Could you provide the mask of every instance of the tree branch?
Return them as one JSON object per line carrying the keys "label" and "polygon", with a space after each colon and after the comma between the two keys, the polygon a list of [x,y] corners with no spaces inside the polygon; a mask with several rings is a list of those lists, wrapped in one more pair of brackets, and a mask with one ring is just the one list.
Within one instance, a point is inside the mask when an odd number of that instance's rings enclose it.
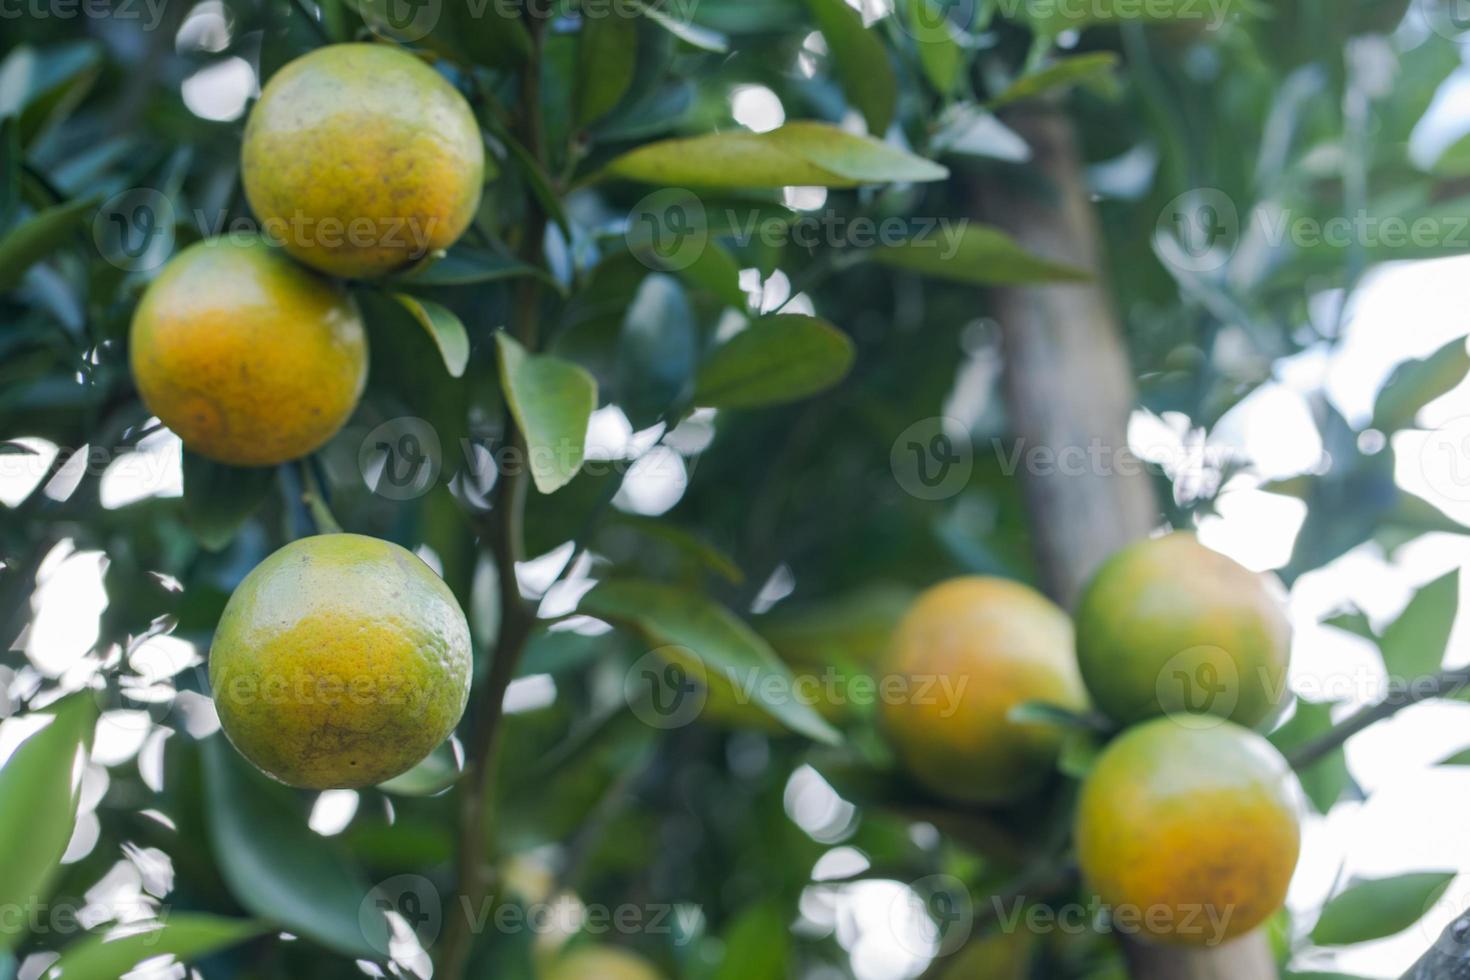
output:
{"label": "tree branch", "polygon": [[1390,718],[1409,706],[1431,699],[1450,695],[1470,684],[1470,667],[1447,670],[1412,681],[1406,686],[1395,687],[1382,701],[1364,708],[1348,717],[1317,738],[1299,747],[1288,756],[1292,768],[1299,771],[1311,766],[1341,746],[1352,737],[1379,722]]}

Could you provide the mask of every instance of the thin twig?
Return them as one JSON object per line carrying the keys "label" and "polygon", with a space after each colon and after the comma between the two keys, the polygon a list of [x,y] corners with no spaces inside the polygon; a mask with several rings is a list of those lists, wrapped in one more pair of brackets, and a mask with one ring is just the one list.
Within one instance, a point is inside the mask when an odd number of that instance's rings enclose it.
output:
{"label": "thin twig", "polygon": [[1394,688],[1382,701],[1362,709],[1351,715],[1317,738],[1299,747],[1287,756],[1292,768],[1299,771],[1311,766],[1341,746],[1350,738],[1377,723],[1392,717],[1405,708],[1424,701],[1453,694],[1470,683],[1470,666],[1443,671]]}

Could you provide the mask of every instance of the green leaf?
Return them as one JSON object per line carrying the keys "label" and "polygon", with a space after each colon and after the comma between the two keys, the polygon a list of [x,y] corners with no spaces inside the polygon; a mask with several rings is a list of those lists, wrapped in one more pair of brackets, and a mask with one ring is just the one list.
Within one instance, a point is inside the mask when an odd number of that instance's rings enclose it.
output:
{"label": "green leaf", "polygon": [[895,115],[897,102],[897,80],[886,49],[876,34],[864,25],[862,14],[844,0],[807,0],[815,21],[824,37],[848,100],[865,118],[869,132],[881,138],[887,131]]}
{"label": "green leaf", "polygon": [[452,786],[463,774],[454,750],[446,741],[432,751],[429,755],[411,769],[381,784],[377,788],[390,794],[413,797],[435,796]]}
{"label": "green leaf", "polygon": [[844,333],[822,319],[800,315],[778,315],[756,320],[706,357],[696,376],[694,402],[701,406],[719,408],[748,408],[788,403],[814,395],[838,383],[849,371],[856,355],[853,343]]}
{"label": "green leaf", "polygon": [[1018,79],[1000,95],[990,102],[992,107],[998,107],[1029,99],[1061,87],[1066,87],[1113,70],[1119,61],[1115,52],[1096,52],[1061,59],[1047,67]]}
{"label": "green leaf", "polygon": [[504,392],[518,426],[525,437],[530,457],[527,462],[537,489],[544,494],[552,493],[572,480],[581,467],[589,418],[597,403],[597,385],[595,379],[580,366],[548,355],[532,355],[502,330],[496,336],[500,357],[500,375]]}
{"label": "green leaf", "polygon": [[882,246],[869,252],[873,261],[936,278],[963,283],[1008,285],[1050,282],[1082,281],[1091,278],[1087,272],[1028,253],[1000,229],[971,222],[963,222],[958,225],[947,225],[899,244]]}
{"label": "green leaf", "polygon": [[38,49],[25,44],[15,47],[0,66],[0,116],[19,118],[21,143],[28,146],[46,125],[64,116],[81,101],[102,71],[104,48],[98,41],[89,39]]}
{"label": "green leaf", "polygon": [[1320,945],[1346,945],[1376,940],[1397,934],[1417,923],[1442,896],[1455,877],[1455,872],[1426,872],[1355,882],[1328,902],[1311,934],[1312,941]]}
{"label": "green leaf", "polygon": [[766,133],[728,132],[655,142],[633,150],[609,163],[605,175],[673,187],[750,188],[778,188],[790,186],[854,187],[872,183],[933,181],[947,178],[947,168],[875,140],[851,134],[825,124],[800,120]]}
{"label": "green leaf", "polygon": [[695,318],[679,281],[667,275],[650,275],[642,282],[624,317],[618,348],[619,402],[637,428],[653,422],[674,403],[689,383],[695,364]]}
{"label": "green leaf", "polygon": [[13,117],[0,119],[0,234],[6,230],[21,200],[20,178],[22,170],[23,155],[20,144],[18,123]]}
{"label": "green leaf", "polygon": [[1465,135],[1445,149],[1429,170],[1433,173],[1442,177],[1456,178],[1470,176],[1470,135]]}
{"label": "green leaf", "polygon": [[95,703],[88,692],[70,696],[35,716],[49,719],[44,726],[21,742],[0,768],[0,869],[0,907],[21,913],[0,918],[0,950],[11,950],[23,935],[30,917],[27,911],[46,899],[52,879],[73,833],[80,799],[80,777],[97,718]]}
{"label": "green leaf", "polygon": [[545,272],[515,259],[465,246],[456,246],[446,252],[442,251],[435,252],[409,270],[391,278],[389,282],[422,287],[440,287],[476,284],[526,276],[545,277]]}
{"label": "green leaf", "polygon": [[1025,162],[1031,158],[1031,149],[1022,137],[1003,123],[991,113],[972,102],[953,106],[942,114],[937,123],[939,127],[930,144],[931,151],[937,154],[951,153],[968,156],[984,157],[1013,162]]}
{"label": "green leaf", "polygon": [[1388,434],[1413,426],[1421,408],[1460,385],[1470,371],[1470,357],[1464,336],[1448,343],[1426,358],[1407,361],[1396,368],[1376,400],[1372,427]]}
{"label": "green leaf", "polygon": [[1060,772],[1074,779],[1085,779],[1092,769],[1103,749],[1102,740],[1096,732],[1071,728],[1064,735],[1056,766]]}
{"label": "green leaf", "polygon": [[208,835],[218,870],[239,903],[252,914],[349,957],[379,961],[388,950],[388,924],[381,914],[360,912],[370,892],[367,880],[335,842],[311,832],[292,792],[253,770],[219,734],[201,742]]}
{"label": "green leaf", "polygon": [[604,10],[599,17],[584,13],[577,53],[577,70],[575,104],[575,121],[578,126],[584,126],[610,112],[629,91],[635,77],[638,33],[636,20]]}
{"label": "green leaf", "polygon": [[37,213],[0,239],[0,289],[13,288],[29,268],[47,257],[66,242],[76,228],[80,218],[95,209],[96,201],[89,199],[81,199],[52,207]]}
{"label": "green leaf", "polygon": [[751,906],[740,912],[726,929],[722,937],[724,953],[721,966],[714,974],[714,980],[781,980],[788,976],[787,965],[791,955],[791,939],[786,912],[780,902],[769,900]]}
{"label": "green leaf", "polygon": [[[1352,782],[1342,747],[1338,747],[1308,768],[1299,772],[1298,776],[1304,792],[1318,812],[1328,813]],[[1297,698],[1293,715],[1287,722],[1270,735],[1270,741],[1285,754],[1317,739],[1333,727],[1332,714],[1335,704],[1328,702],[1312,702]]]}
{"label": "green leaf", "polygon": [[393,293],[393,298],[402,305],[429,334],[434,341],[443,359],[445,366],[451,377],[459,378],[463,375],[468,362],[470,351],[470,341],[464,325],[452,311],[437,303],[403,293]]}
{"label": "green leaf", "polygon": [[1100,722],[1092,716],[1043,701],[1027,701],[1010,708],[1006,717],[1010,723],[1042,726],[1062,730],[1098,731]]}
{"label": "green leaf", "polygon": [[740,585],[744,580],[744,575],[734,560],[694,532],[659,519],[624,513],[617,518],[618,525],[630,528],[669,545],[692,558],[708,569],[734,585]]}
{"label": "green leaf", "polygon": [[42,980],[116,980],[147,960],[168,955],[183,966],[270,930],[267,924],[249,920],[193,913],[176,913],[161,921],[114,928],[104,934],[87,936],[67,946],[59,959],[42,974]]}
{"label": "green leaf", "polygon": [[727,37],[719,32],[670,15],[655,4],[646,3],[641,0],[632,0],[633,6],[642,11],[649,20],[665,30],[678,39],[698,49],[717,54],[727,53],[729,49],[729,42]]}
{"label": "green leaf", "polygon": [[841,736],[808,705],[795,696],[794,677],[768,644],[743,621],[700,593],[650,582],[614,579],[600,584],[582,599],[578,612],[638,630],[668,660],[679,662],[708,689],[711,709],[740,714],[753,708],[798,733],[828,744],[838,744]]}
{"label": "green leaf", "polygon": [[694,262],[678,270],[678,274],[691,286],[707,291],[727,305],[743,311],[748,307],[749,300],[739,281],[740,265],[730,251],[715,241],[708,241]]}
{"label": "green leaf", "polygon": [[275,467],[249,468],[230,466],[200,456],[184,448],[182,463],[183,487],[183,510],[185,522],[202,546],[211,551],[221,551],[233,540],[241,525],[259,508],[274,484],[277,472]]}
{"label": "green leaf", "polygon": [[1441,766],[1470,766],[1470,748],[1467,748],[1451,755],[1439,761],[1436,765]]}
{"label": "green leaf", "polygon": [[[947,96],[955,90],[965,64],[965,54],[956,35],[956,28],[944,14],[942,6],[932,0],[908,0],[902,12],[909,24],[909,31],[914,37],[922,69],[937,92]],[[929,6],[929,10],[920,11],[920,5]]]}
{"label": "green leaf", "polygon": [[1459,593],[1459,573],[1458,569],[1419,589],[1400,616],[1383,631],[1380,647],[1385,665],[1391,678],[1407,681],[1435,673],[1440,669],[1458,609]]}

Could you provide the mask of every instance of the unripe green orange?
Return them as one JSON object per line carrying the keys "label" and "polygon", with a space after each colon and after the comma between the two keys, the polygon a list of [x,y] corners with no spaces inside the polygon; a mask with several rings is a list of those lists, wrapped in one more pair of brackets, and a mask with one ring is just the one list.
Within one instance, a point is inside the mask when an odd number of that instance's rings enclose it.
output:
{"label": "unripe green orange", "polygon": [[548,970],[544,980],[662,980],[660,973],[642,957],[630,951],[610,946],[583,946],[557,959]]}
{"label": "unripe green orange", "polygon": [[272,554],[246,576],[231,597],[217,627],[209,659],[210,680],[223,731],[242,755],[268,774],[287,784],[310,789],[349,788],[380,783],[413,767],[453,732],[465,709],[471,680],[471,649],[467,621],[452,592],[421,559],[393,543],[355,534],[330,534],[296,540]]}
{"label": "unripe green orange", "polygon": [[1171,945],[1214,946],[1253,930],[1282,907],[1298,859],[1300,835],[1294,776],[1282,755],[1260,735],[1222,719],[1210,727],[1185,726],[1170,718],[1159,718],[1128,730],[1105,749],[1084,781],[1076,813],[1075,836],[1079,862],[1087,884],[1113,913],[1115,926]]}
{"label": "unripe green orange", "polygon": [[356,303],[335,284],[301,267],[255,236],[233,236],[197,243],[171,259],[145,293],[130,324],[130,361],[135,383],[144,402],[192,451],[224,463],[243,466],[271,465],[304,456],[320,447],[345,424],[359,400],[367,375],[367,340]]}
{"label": "unripe green orange", "polygon": [[1253,728],[1275,714],[1286,694],[1291,632],[1282,604],[1262,577],[1203,545],[1191,534],[1177,533],[1127,546],[1104,563],[1085,590],[1076,615],[1079,666],[1094,704],[1115,721],[1127,725],[1162,714],[1214,714]]}
{"label": "unripe green orange", "polygon": [[1041,701],[1080,711],[1086,707],[1085,693],[1076,669],[1072,625],[1065,613],[1039,593],[1019,583],[995,578],[969,577],[941,583],[920,596],[897,627],[887,659],[881,713],[883,725],[902,760],[915,779],[934,792],[959,801],[986,804],[1011,803],[1037,790],[1053,771],[1061,736],[1055,728],[1010,720],[1010,710],[1028,701]]}
{"label": "unripe green orange", "polygon": [[242,154],[242,175],[248,200],[265,231],[301,261],[330,274],[348,278],[379,277],[456,242],[469,225],[479,205],[485,173],[484,143],[472,110],[460,93],[434,70],[404,50],[387,44],[339,44],[318,49],[281,68],[267,83],[247,122]]}

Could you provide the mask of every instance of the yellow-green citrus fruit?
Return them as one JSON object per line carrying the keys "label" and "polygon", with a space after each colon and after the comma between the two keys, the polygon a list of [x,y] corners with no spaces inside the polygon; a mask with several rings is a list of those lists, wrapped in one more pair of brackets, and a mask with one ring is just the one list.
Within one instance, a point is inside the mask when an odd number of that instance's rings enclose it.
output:
{"label": "yellow-green citrus fruit", "polygon": [[661,974],[641,956],[620,948],[605,946],[583,946],[557,959],[546,973],[545,980],[662,980]]}
{"label": "yellow-green citrus fruit", "polygon": [[1284,757],[1260,735],[1224,720],[1209,728],[1188,727],[1161,717],[1126,731],[1106,748],[1083,783],[1077,810],[1075,832],[1078,857],[1086,882],[1103,904],[1111,908],[1116,926],[1172,945],[1213,946],[1253,930],[1282,907],[1298,859],[1300,836],[1294,778]]}
{"label": "yellow-green citrus fruit", "polygon": [[223,731],[242,755],[268,774],[287,784],[310,789],[349,788],[379,783],[412,768],[450,735],[464,712],[471,680],[471,649],[467,621],[450,589],[421,559],[393,543],[355,534],[329,534],[297,540],[275,552],[249,573],[232,594],[216,630],[209,663],[210,680]]}
{"label": "yellow-green citrus fruit", "polygon": [[130,360],[135,383],[146,406],[195,452],[220,462],[242,466],[271,465],[303,456],[320,447],[344,425],[358,402],[367,377],[367,342],[360,314],[353,300],[335,284],[300,267],[258,238],[233,236],[197,243],[171,259],[145,293],[130,324]]}
{"label": "yellow-green citrus fruit", "polygon": [[469,225],[479,205],[485,173],[484,143],[472,110],[460,93],[431,67],[397,47],[378,44],[339,44],[318,49],[282,67],[269,81],[248,118],[242,153],[242,175],[248,200],[267,235],[278,240],[298,259],[329,274],[347,278],[379,277],[456,241]]}
{"label": "yellow-green citrus fruit", "polygon": [[1038,789],[1052,773],[1061,737],[1055,728],[1010,720],[1009,711],[1028,701],[1042,701],[1075,710],[1086,708],[1084,689],[1076,669],[1072,624],[1062,611],[1043,596],[1022,584],[995,578],[969,577],[948,581],[923,592],[899,624],[888,655],[886,676],[880,677],[882,723],[902,760],[917,781],[936,793],[960,801],[987,804],[1011,803]]}
{"label": "yellow-green citrus fruit", "polygon": [[1094,704],[1114,720],[1126,725],[1159,715],[1209,714],[1225,717],[1251,728],[1272,716],[1284,699],[1292,633],[1282,605],[1263,577],[1199,543],[1191,534],[1177,533],[1128,546],[1105,562],[1085,590],[1077,612],[1077,646],[1080,669]]}

